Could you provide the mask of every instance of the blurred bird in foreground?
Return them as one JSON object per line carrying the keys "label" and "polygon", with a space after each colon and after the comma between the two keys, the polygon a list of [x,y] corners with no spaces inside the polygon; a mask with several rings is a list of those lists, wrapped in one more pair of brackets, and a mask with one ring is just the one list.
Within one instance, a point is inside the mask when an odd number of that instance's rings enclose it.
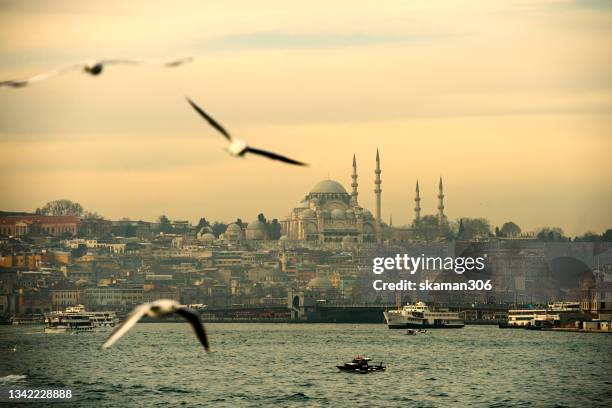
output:
{"label": "blurred bird in foreground", "polygon": [[236,138],[234,138],[217,122],[202,109],[191,100],[186,98],[189,103],[209,124],[223,135],[230,143],[230,144],[227,150],[233,157],[242,157],[247,153],[257,154],[271,159],[294,165],[307,166],[307,164],[275,153],[255,148],[248,146],[246,142]]}
{"label": "blurred bird in foreground", "polygon": [[146,61],[123,59],[92,60],[85,63],[76,64],[58,69],[35,75],[28,78],[3,81],[0,81],[0,87],[7,87],[18,88],[27,86],[32,83],[40,81],[55,76],[77,70],[81,70],[86,73],[93,75],[100,75],[106,65],[114,65],[118,64],[131,65],[156,66],[175,67],[194,60],[192,57],[163,62],[157,61]]}
{"label": "blurred bird in foreground", "polygon": [[142,317],[146,316],[155,318],[167,316],[171,315],[175,313],[185,318],[192,326],[199,340],[207,352],[210,349],[207,336],[204,327],[201,323],[198,315],[184,306],[173,300],[165,299],[161,299],[149,303],[145,303],[135,308],[129,315],[124,322],[119,325],[111,334],[101,347],[103,349],[109,348],[134,326]]}

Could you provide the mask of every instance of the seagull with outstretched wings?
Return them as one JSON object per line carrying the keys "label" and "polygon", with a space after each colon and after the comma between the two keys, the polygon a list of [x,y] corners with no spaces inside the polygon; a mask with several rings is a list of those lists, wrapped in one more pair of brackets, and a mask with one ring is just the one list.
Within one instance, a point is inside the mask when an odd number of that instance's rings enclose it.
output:
{"label": "seagull with outstretched wings", "polygon": [[189,57],[180,59],[168,61],[145,61],[125,59],[92,60],[85,63],[77,64],[39,74],[33,76],[28,78],[2,81],[0,81],[0,87],[8,87],[17,88],[24,87],[36,82],[55,76],[76,70],[80,70],[84,72],[95,76],[101,74],[105,66],[110,65],[122,64],[127,65],[143,65],[156,66],[175,67],[193,60],[193,58]]}
{"label": "seagull with outstretched wings", "polygon": [[230,143],[230,144],[227,150],[232,156],[241,157],[248,153],[256,154],[271,159],[294,165],[307,166],[307,164],[278,154],[249,146],[245,141],[232,137],[227,130],[190,99],[186,98],[189,103],[209,124],[211,126],[223,135]]}
{"label": "seagull with outstretched wings", "polygon": [[197,314],[186,307],[173,300],[165,299],[161,299],[149,303],[145,303],[136,307],[120,325],[116,327],[101,347],[103,349],[109,348],[134,326],[141,318],[146,316],[156,318],[170,315],[175,313],[185,318],[192,326],[199,340],[207,352],[209,349],[209,345],[207,336],[204,327],[201,323]]}

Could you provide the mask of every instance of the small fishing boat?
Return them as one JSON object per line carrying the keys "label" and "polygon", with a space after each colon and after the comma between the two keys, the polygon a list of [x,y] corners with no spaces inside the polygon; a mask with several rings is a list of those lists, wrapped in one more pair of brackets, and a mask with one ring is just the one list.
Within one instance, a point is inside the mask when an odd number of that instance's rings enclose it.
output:
{"label": "small fishing boat", "polygon": [[370,365],[369,362],[371,359],[363,356],[357,355],[350,363],[346,363],[343,365],[338,365],[337,368],[342,371],[345,371],[357,373],[367,373],[373,371],[384,371],[386,368],[381,361],[379,365]]}

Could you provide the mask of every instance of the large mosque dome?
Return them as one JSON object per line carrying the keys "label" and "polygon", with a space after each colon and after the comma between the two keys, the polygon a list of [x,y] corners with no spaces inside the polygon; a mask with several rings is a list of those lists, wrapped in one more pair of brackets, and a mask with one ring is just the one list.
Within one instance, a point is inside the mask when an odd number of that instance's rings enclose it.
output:
{"label": "large mosque dome", "polygon": [[348,194],[343,186],[339,182],[332,180],[325,180],[318,183],[311,189],[310,193],[313,194]]}

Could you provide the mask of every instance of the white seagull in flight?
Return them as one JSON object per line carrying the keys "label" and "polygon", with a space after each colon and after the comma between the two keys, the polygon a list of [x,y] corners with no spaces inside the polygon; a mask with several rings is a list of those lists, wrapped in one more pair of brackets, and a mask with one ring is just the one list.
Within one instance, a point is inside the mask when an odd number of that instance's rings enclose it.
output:
{"label": "white seagull in flight", "polygon": [[175,313],[180,315],[186,319],[193,327],[196,334],[206,351],[209,351],[209,344],[205,330],[197,314],[173,300],[165,299],[161,299],[149,303],[145,303],[135,308],[130,314],[125,321],[118,326],[111,334],[101,347],[103,349],[109,348],[134,326],[141,318],[145,316],[157,318],[157,317],[168,316]]}
{"label": "white seagull in flight", "polygon": [[202,109],[191,100],[186,98],[189,103],[209,124],[223,135],[230,143],[230,144],[227,150],[233,157],[242,157],[247,153],[257,154],[271,159],[294,165],[307,166],[307,164],[278,154],[255,148],[248,146],[246,142],[236,138],[232,138],[228,132],[217,122]]}
{"label": "white seagull in flight", "polygon": [[0,81],[0,87],[7,87],[18,88],[27,86],[32,83],[44,80],[51,77],[80,69],[84,72],[95,76],[101,74],[105,65],[121,64],[134,65],[146,65],[172,67],[178,66],[184,63],[190,62],[194,59],[190,57],[164,62],[148,61],[144,61],[124,59],[92,60],[82,64],[77,64],[35,75],[29,78],[3,81]]}

